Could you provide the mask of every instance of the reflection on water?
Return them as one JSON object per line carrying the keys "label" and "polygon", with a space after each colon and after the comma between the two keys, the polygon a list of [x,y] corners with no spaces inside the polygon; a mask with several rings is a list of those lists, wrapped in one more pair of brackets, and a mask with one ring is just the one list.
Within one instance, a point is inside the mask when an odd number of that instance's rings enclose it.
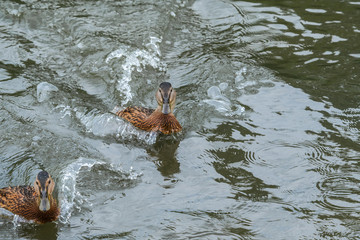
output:
{"label": "reflection on water", "polygon": [[[359,234],[359,126],[359,32],[359,3],[349,1],[231,1],[209,0],[179,1],[108,1],[104,2],[24,1],[3,0],[0,4],[0,141],[1,186],[31,184],[37,171],[44,168],[54,176],[61,205],[61,216],[59,222],[40,226],[30,223],[17,221],[14,229],[11,215],[1,215],[0,233],[6,238],[39,239],[69,239],[80,238],[180,239],[189,238],[212,239],[356,239]],[[115,107],[122,108],[132,105],[151,107],[157,105],[154,95],[159,82],[170,81],[177,92],[176,116],[183,127],[182,133],[172,136],[143,132],[110,113]]]}
{"label": "reflection on water", "polygon": [[18,239],[25,238],[38,239],[40,240],[57,239],[58,235],[59,228],[57,224],[55,223],[46,223],[48,224],[40,225],[35,225],[23,224],[15,229],[16,234],[16,238],[20,238]]}
{"label": "reflection on water", "polygon": [[180,142],[176,140],[172,139],[169,139],[173,137],[167,137],[166,141],[165,139],[154,144],[152,148],[148,149],[148,154],[156,159],[155,164],[157,165],[158,169],[163,176],[171,176],[175,174],[180,172],[180,164],[176,157],[176,152],[178,148]]}

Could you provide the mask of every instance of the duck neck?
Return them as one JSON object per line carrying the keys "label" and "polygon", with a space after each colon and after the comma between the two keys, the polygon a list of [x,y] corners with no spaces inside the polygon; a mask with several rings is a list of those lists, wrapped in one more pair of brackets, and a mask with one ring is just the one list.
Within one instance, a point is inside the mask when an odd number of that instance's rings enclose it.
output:
{"label": "duck neck", "polygon": [[164,114],[165,115],[172,114],[172,110],[170,107],[170,110],[168,114],[166,114],[162,113],[162,105],[158,105],[156,109],[155,108],[155,112]]}

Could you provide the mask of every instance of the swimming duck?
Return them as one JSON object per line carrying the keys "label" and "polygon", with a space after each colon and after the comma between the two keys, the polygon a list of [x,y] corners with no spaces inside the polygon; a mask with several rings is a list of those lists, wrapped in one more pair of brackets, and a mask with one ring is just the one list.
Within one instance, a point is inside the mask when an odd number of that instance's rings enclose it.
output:
{"label": "swimming duck", "polygon": [[115,112],[115,114],[125,119],[134,125],[134,126],[146,131],[152,131],[154,132],[159,131],[165,134],[169,134],[174,133],[181,131],[182,127],[174,116],[173,112],[175,105],[176,95],[176,91],[172,87],[172,85],[168,82],[164,82],[160,84],[158,91],[155,94],[158,105],[155,110],[142,107],[128,107],[122,110]]}
{"label": "swimming duck", "polygon": [[60,211],[57,205],[56,200],[52,197],[52,193],[54,189],[55,184],[48,172],[44,171],[38,172],[38,174],[34,183],[34,186],[24,186],[8,187],[0,189],[0,207],[1,207],[28,220],[32,220],[38,223],[44,223],[53,221],[57,219]]}

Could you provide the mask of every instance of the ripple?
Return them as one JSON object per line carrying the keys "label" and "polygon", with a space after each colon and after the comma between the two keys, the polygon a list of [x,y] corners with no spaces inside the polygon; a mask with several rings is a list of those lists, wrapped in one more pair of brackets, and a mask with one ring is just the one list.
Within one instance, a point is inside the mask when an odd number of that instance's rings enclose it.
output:
{"label": "ripple", "polygon": [[16,78],[4,81],[0,81],[0,95],[3,94],[14,94],[26,91],[31,85],[27,80],[22,77],[18,77],[20,78]]}
{"label": "ripple", "polygon": [[347,176],[343,174],[336,174],[332,176],[327,178],[326,178],[321,182],[317,182],[317,187],[323,194],[322,201],[318,200],[319,201],[315,202],[323,208],[333,212],[334,210],[349,213],[358,213],[360,209],[360,193],[359,189],[360,179],[356,176]]}
{"label": "ripple", "polygon": [[323,9],[316,9],[306,8],[305,11],[312,13],[326,13],[327,11]]}
{"label": "ripple", "polygon": [[349,54],[349,56],[356,58],[360,58],[360,53],[356,53],[356,55],[354,52],[353,54]]}
{"label": "ripple", "polygon": [[[274,159],[279,159],[279,152],[282,155],[287,152],[290,154],[286,156],[288,157],[295,156],[300,159],[308,159],[314,164],[319,166],[324,167],[324,162],[328,162],[324,159],[324,155],[327,149],[318,144],[308,141],[299,143],[292,144],[286,143],[275,143],[265,146],[258,147],[261,145],[255,146],[255,149],[245,151],[245,157],[247,161],[261,165],[268,166],[276,164],[271,160]],[[280,162],[276,163],[279,164],[283,164]]]}
{"label": "ripple", "polygon": [[304,50],[300,51],[294,52],[294,55],[303,56],[312,55],[313,53],[313,51],[309,50]]}
{"label": "ripple", "polygon": [[349,40],[348,39],[340,37],[336,35],[332,35],[331,39],[331,43],[335,43],[345,41]]}

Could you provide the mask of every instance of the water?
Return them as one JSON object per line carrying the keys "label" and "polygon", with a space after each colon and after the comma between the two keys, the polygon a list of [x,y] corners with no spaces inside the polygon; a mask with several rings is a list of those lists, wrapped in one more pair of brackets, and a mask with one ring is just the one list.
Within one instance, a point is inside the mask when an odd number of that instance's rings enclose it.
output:
{"label": "water", "polygon": [[[0,186],[32,184],[37,171],[44,169],[50,172],[56,182],[56,195],[61,205],[61,216],[57,222],[41,225],[27,222],[4,211],[0,211],[0,233],[3,239],[284,239],[358,239],[360,234],[359,147],[360,3],[353,1],[224,1],[217,0],[175,1],[5,1],[0,2],[0,151]],[[183,132],[170,137],[140,131],[111,113],[112,109],[133,105],[156,107],[155,92],[162,81],[170,81],[177,92],[176,116],[183,127]]]}

